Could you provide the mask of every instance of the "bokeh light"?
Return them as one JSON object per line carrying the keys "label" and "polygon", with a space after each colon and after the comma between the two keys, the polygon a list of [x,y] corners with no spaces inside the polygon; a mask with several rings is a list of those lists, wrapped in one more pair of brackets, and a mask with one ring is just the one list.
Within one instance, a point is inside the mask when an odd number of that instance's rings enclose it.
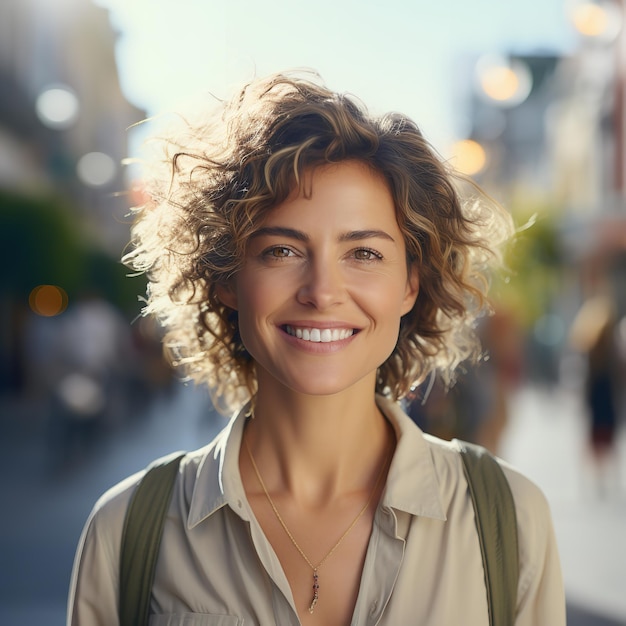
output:
{"label": "bokeh light", "polygon": [[610,41],[614,39],[620,31],[622,24],[622,17],[619,9],[614,1],[602,2],[583,1],[572,4],[569,12],[571,21],[578,32],[585,37],[605,41]]}
{"label": "bokeh light", "polygon": [[481,144],[473,140],[466,139],[456,142],[452,147],[452,155],[455,168],[462,173],[469,176],[477,174],[484,170],[487,163],[487,155],[485,150]]}
{"label": "bokeh light", "polygon": [[499,56],[488,55],[479,59],[476,68],[476,75],[480,93],[492,102],[501,106],[517,106],[526,100],[532,88],[532,79],[530,71],[524,62],[513,60],[509,61]]}
{"label": "bokeh light", "polygon": [[72,126],[78,117],[80,107],[78,98],[70,88],[62,86],[45,89],[38,97],[36,103],[36,113],[42,123],[46,126],[58,130],[66,129]]}
{"label": "bokeh light", "polygon": [[86,185],[92,187],[98,187],[103,186],[109,183],[114,179],[116,172],[116,165],[113,159],[107,154],[100,152],[91,152],[82,156],[79,160],[77,166],[77,174],[80,180]]}
{"label": "bokeh light", "polygon": [[63,313],[67,307],[68,303],[68,296],[64,289],[55,285],[39,285],[32,290],[29,297],[29,305],[32,311],[38,315],[45,317],[52,317]]}
{"label": "bokeh light", "polygon": [[73,415],[78,419],[87,419],[96,417],[99,411],[101,411],[105,405],[106,400],[102,386],[97,381],[82,373],[76,372],[67,376],[60,381],[57,391],[59,395],[68,407],[73,411]]}

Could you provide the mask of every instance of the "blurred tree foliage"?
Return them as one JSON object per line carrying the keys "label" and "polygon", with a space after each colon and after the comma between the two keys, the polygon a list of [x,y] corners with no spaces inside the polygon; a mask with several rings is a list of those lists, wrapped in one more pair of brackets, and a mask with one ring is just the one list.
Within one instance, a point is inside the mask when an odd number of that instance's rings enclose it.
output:
{"label": "blurred tree foliage", "polygon": [[34,287],[40,284],[56,284],[63,287],[69,293],[74,291],[79,284],[82,272],[79,233],[67,209],[58,198],[42,198],[22,196],[2,190],[0,194],[0,259],[3,269],[3,278],[0,288],[20,298],[26,297]]}
{"label": "blurred tree foliage", "polygon": [[492,292],[494,300],[516,314],[520,322],[525,328],[529,328],[542,316],[549,311],[555,296],[559,290],[563,274],[563,258],[554,211],[549,206],[519,207],[513,206],[512,214],[518,230],[517,234],[507,246],[504,257],[505,268],[494,277]]}
{"label": "blurred tree foliage", "polygon": [[0,262],[2,266],[2,278],[0,282],[0,293],[27,305],[30,292],[35,287],[42,284],[52,284],[62,287],[68,294],[70,302],[80,294],[96,292],[133,318],[139,311],[138,296],[145,294],[145,277],[128,277],[129,271],[121,263],[102,250],[98,243],[88,239],[85,235],[76,211],[62,198],[53,196],[29,196],[0,189]]}

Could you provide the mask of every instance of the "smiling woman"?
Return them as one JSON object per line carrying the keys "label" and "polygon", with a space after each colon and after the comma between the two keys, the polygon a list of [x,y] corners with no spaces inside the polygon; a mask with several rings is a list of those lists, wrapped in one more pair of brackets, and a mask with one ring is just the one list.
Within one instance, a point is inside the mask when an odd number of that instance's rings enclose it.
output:
{"label": "smiling woman", "polygon": [[[404,116],[392,114],[373,119],[350,98],[336,95],[315,82],[278,76],[252,83],[221,108],[204,111],[196,123],[173,127],[170,135],[164,137],[147,186],[153,199],[148,208],[139,208],[134,234],[135,248],[125,260],[136,269],[148,271],[152,279],[148,311],[166,321],[168,335],[165,342],[175,365],[180,365],[196,382],[206,382],[232,410],[244,395],[254,395],[256,386],[255,362],[241,342],[237,314],[218,297],[218,291],[242,268],[250,240],[264,227],[267,213],[297,193],[303,203],[314,193],[312,170],[321,165],[353,160],[364,164],[386,183],[376,187],[385,207],[391,206],[408,265],[418,266],[421,285],[418,303],[400,323],[400,340],[391,358],[380,364],[377,392],[389,387],[397,400],[436,368],[449,379],[458,363],[480,352],[474,333],[475,319],[484,312],[488,264],[498,260],[498,246],[511,232],[510,216],[478,192],[462,201],[455,186],[464,180],[439,161],[415,124]],[[358,192],[358,186],[345,187],[344,196]]]}
{"label": "smiling woman", "polygon": [[[149,201],[137,210],[128,264],[149,274],[147,313],[157,315],[167,327],[165,342],[174,364],[212,389],[216,400],[236,411],[225,429],[210,445],[184,456],[174,483],[152,587],[145,588],[152,624],[297,624],[329,626],[351,624],[495,624],[491,591],[483,574],[483,541],[478,536],[468,483],[458,446],[422,434],[398,403],[418,383],[435,370],[452,379],[456,365],[481,353],[473,326],[485,311],[489,265],[499,260],[499,246],[512,231],[508,214],[439,160],[413,121],[397,113],[374,118],[352,98],[330,91],[314,76],[281,74],[254,81],[199,122],[160,139],[161,151],[147,183]],[[564,625],[564,597],[549,508],[537,487],[509,466],[502,466],[517,514],[519,553],[518,590],[494,600],[507,605],[516,626]],[[144,475],[139,473],[114,488],[99,501],[87,525],[76,557],[70,601],[70,624],[118,624],[120,548],[128,505]],[[461,185],[473,190],[473,197],[461,198]],[[501,517],[503,503],[496,500],[493,510]]]}

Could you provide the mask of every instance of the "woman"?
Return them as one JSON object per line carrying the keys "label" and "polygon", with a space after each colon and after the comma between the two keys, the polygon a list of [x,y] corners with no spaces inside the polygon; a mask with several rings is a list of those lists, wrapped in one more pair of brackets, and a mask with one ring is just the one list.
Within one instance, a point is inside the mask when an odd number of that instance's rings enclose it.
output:
{"label": "woman", "polygon": [[[151,599],[152,624],[487,624],[487,605],[480,548],[459,454],[452,444],[423,435],[396,402],[435,370],[451,379],[455,365],[480,351],[472,329],[484,306],[487,267],[510,228],[508,216],[482,196],[462,204],[452,178],[410,119],[396,114],[374,119],[352,99],[332,92],[316,81],[289,74],[254,81],[207,119],[188,125],[184,133],[166,140],[162,163],[148,188],[151,201],[139,210],[128,264],[149,274],[148,312],[159,317],[169,330],[164,340],[174,362],[197,381],[206,382],[224,405],[239,412],[212,444],[184,458],[167,517]],[[84,532],[74,569],[70,606],[70,624],[117,624],[119,548],[125,510],[141,473],[116,486],[98,502]],[[516,502],[521,558],[516,625],[564,624],[563,589],[547,502],[537,488],[511,468],[504,467]]]}

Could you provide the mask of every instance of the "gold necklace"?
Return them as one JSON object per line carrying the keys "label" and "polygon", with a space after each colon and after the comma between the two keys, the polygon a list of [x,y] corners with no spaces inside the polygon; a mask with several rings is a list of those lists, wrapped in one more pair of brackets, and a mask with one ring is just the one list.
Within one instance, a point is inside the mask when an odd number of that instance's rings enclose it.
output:
{"label": "gold necklace", "polygon": [[312,614],[319,599],[319,579],[318,570],[337,549],[359,520],[368,508],[383,476],[385,468],[388,462],[389,454],[387,454],[379,472],[374,486],[365,504],[351,523],[338,540],[325,555],[317,565],[314,565],[304,552],[297,542],[284,521],[269,494],[247,442],[247,438],[244,437],[244,443],[256,476],[273,511],[283,529],[294,546],[305,561],[313,571],[313,597],[308,610]]}

